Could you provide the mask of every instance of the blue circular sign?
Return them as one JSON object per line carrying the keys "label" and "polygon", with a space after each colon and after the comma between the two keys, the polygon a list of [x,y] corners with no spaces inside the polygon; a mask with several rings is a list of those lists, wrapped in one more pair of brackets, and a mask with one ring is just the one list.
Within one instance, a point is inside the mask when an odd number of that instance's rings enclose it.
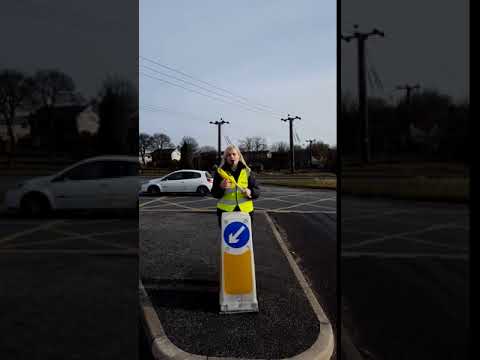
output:
{"label": "blue circular sign", "polygon": [[247,225],[241,222],[232,222],[226,226],[224,230],[223,237],[225,242],[229,247],[236,248],[240,248],[246,245],[250,238],[250,232]]}

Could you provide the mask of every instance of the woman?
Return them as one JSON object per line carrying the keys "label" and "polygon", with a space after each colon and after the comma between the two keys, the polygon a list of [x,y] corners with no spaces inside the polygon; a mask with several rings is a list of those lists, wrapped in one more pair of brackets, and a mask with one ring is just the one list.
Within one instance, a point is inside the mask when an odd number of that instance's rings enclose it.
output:
{"label": "woman", "polygon": [[219,199],[217,206],[217,213],[219,226],[221,226],[221,217],[223,212],[230,211],[240,211],[249,213],[253,223],[253,199],[259,198],[260,190],[257,185],[250,168],[247,165],[238,147],[232,144],[226,147],[220,166],[225,172],[233,177],[237,185],[223,178],[215,171],[213,186],[211,192],[214,197]]}

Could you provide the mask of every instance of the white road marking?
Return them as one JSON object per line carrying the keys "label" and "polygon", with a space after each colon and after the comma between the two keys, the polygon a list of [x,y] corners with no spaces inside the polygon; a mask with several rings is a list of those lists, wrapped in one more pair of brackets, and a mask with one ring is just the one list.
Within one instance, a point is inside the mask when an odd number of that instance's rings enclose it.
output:
{"label": "white road marking", "polygon": [[440,225],[433,225],[419,230],[393,234],[388,235],[373,239],[365,240],[355,244],[344,246],[345,249],[351,249],[382,242],[389,239],[407,236],[411,235],[420,234],[432,231],[445,229],[451,227],[451,224],[444,224]]}
{"label": "white road marking", "polygon": [[36,250],[32,249],[0,249],[0,254],[30,254],[53,255],[127,255],[138,256],[139,250],[130,248],[123,250],[100,250],[78,249],[77,250],[71,249],[40,249]]}
{"label": "white road marking", "polygon": [[[329,206],[314,205],[317,202],[336,200],[336,197],[328,196],[330,197],[318,199],[307,203],[295,203],[292,201],[282,199],[294,196],[317,195],[320,193],[316,192],[306,191],[300,193],[296,192],[282,196],[280,192],[278,197],[271,194],[267,197],[261,197],[257,200],[253,200],[255,204],[263,204],[264,201],[277,201],[289,204],[290,205],[278,208],[268,208],[264,206],[259,207],[255,206],[255,210],[262,210],[284,212],[291,212],[285,210],[303,205],[309,205],[317,208],[327,210],[325,211],[292,211],[296,213],[336,213],[336,208]],[[216,199],[211,198],[197,199],[193,200],[176,202],[172,201],[168,201],[164,198],[160,199],[156,199],[141,205],[151,204],[152,202],[156,202],[155,204],[147,206],[141,206],[141,213],[146,211],[151,212],[176,212],[176,209],[163,209],[162,206],[169,205],[174,206],[196,212],[210,211],[216,209]],[[185,204],[194,204],[201,201],[212,201],[211,206],[191,207]],[[175,200],[182,199],[182,197],[178,197],[174,198],[169,198],[169,200]]]}
{"label": "white road marking", "polygon": [[335,208],[326,206],[313,205],[315,204],[322,201],[330,200],[333,198],[328,198],[326,199],[318,199],[313,201],[302,203],[298,203],[290,206],[277,209],[275,210],[283,210],[306,205],[319,207],[320,208],[325,208],[329,210],[333,210]]}
{"label": "white road marking", "polygon": [[399,238],[427,245],[430,245],[434,247],[445,248],[449,249],[465,251],[469,251],[469,249],[467,248],[461,247],[457,247],[450,245],[442,243],[434,242],[412,237],[402,237],[404,236],[400,237]]}
{"label": "white road marking", "polygon": [[[183,205],[180,203],[170,202],[164,201],[164,202],[162,201],[163,204],[156,205],[154,206],[150,206],[145,209],[152,209],[161,208],[161,207],[166,205],[169,206],[174,206],[186,209],[192,209],[194,208],[184,205]],[[143,210],[145,210],[144,208]]]}
{"label": "white road marking", "polygon": [[469,260],[469,254],[450,254],[428,253],[396,253],[374,252],[365,252],[345,251],[341,251],[341,257],[346,258],[372,257],[383,259],[406,259],[429,258],[439,259],[454,260]]}
{"label": "white road marking", "polygon": [[155,202],[162,201],[162,199],[160,198],[156,198],[158,199],[149,200],[151,201],[144,202],[140,204],[139,203],[139,208],[142,208],[144,206]]}
{"label": "white road marking", "polygon": [[386,216],[393,215],[401,213],[407,213],[410,211],[398,210],[391,210],[393,211],[388,211],[383,213],[379,212],[369,213],[364,215],[360,215],[349,217],[342,216],[341,222],[342,221],[343,222],[353,220],[365,219],[372,218],[377,218],[381,216]]}
{"label": "white road marking", "polygon": [[51,244],[58,242],[74,240],[81,239],[86,239],[98,243],[102,243],[111,247],[117,247],[115,248],[125,249],[125,246],[121,246],[117,244],[113,244],[106,242],[103,240],[93,238],[92,236],[99,236],[114,235],[122,233],[134,232],[138,232],[138,229],[128,229],[130,230],[125,230],[106,232],[85,234],[73,233],[69,233],[57,230],[52,230],[52,232],[65,235],[69,234],[71,235],[61,238],[42,240],[38,241],[38,240],[23,242],[19,244],[9,244],[2,248],[7,249],[13,249],[16,245],[25,246]]}
{"label": "white road marking", "polygon": [[11,241],[23,236],[37,232],[37,231],[46,230],[54,226],[59,224],[64,223],[63,219],[58,221],[54,221],[26,230],[22,231],[12,234],[0,239],[0,244],[4,244]]}
{"label": "white road marking", "polygon": [[[117,244],[108,242],[104,240],[101,240],[97,238],[93,238],[92,235],[88,234],[83,234],[75,232],[71,232],[54,230],[54,232],[55,232],[62,235],[66,235],[66,237],[65,238],[61,238],[55,241],[60,241],[65,239],[69,240],[76,237],[83,238],[92,241],[92,242],[102,244],[107,246],[121,249],[125,249],[125,246],[124,246]],[[128,232],[138,231],[138,227],[137,229],[132,229]],[[114,232],[111,234],[117,234],[121,232],[119,232]]]}
{"label": "white road marking", "polygon": [[187,210],[183,209],[183,211],[179,209],[142,209],[141,212],[144,213],[153,212],[151,213],[158,212],[215,212],[215,209],[212,208],[211,210],[197,209],[192,209],[188,209]]}

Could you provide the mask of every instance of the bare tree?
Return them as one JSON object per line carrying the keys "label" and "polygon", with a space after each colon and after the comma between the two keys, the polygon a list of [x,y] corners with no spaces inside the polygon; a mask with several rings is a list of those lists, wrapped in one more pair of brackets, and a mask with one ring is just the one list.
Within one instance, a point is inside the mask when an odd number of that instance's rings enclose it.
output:
{"label": "bare tree", "polygon": [[256,136],[252,138],[253,147],[253,151],[257,152],[262,151],[264,151],[268,149],[268,147],[266,139],[263,137]]}
{"label": "bare tree", "polygon": [[23,73],[15,70],[7,70],[0,71],[0,112],[6,122],[11,145],[11,153],[15,153],[15,149],[16,141],[13,129],[13,124],[17,110],[31,93],[32,89],[31,82]]}
{"label": "bare tree", "polygon": [[254,138],[250,137],[246,137],[245,139],[239,141],[239,147],[242,152],[249,152],[253,151],[254,147]]}
{"label": "bare tree", "polygon": [[152,145],[151,136],[145,133],[140,133],[139,136],[139,149],[140,155],[142,158],[143,165],[146,165],[145,157],[147,150],[151,150]]}
{"label": "bare tree", "polygon": [[275,143],[271,146],[271,150],[274,152],[283,153],[285,153],[289,151],[289,145],[285,142],[281,141],[283,142],[279,142]]}
{"label": "bare tree", "polygon": [[170,137],[168,135],[161,133],[156,133],[151,136],[152,145],[155,149],[159,149],[161,150],[175,147],[175,146],[171,141]]}
{"label": "bare tree", "polygon": [[74,91],[75,87],[73,79],[68,75],[58,70],[38,70],[33,77],[35,92],[35,99],[39,105],[49,108],[53,108],[57,104],[60,94],[65,93],[70,93]]}
{"label": "bare tree", "polygon": [[323,158],[327,158],[330,151],[330,146],[320,141],[318,142],[316,142],[312,143],[312,148],[311,146],[312,151],[312,155],[316,157]]}
{"label": "bare tree", "polygon": [[217,153],[217,151],[213,146],[205,145],[207,146],[203,146],[198,150],[199,152],[200,153]]}

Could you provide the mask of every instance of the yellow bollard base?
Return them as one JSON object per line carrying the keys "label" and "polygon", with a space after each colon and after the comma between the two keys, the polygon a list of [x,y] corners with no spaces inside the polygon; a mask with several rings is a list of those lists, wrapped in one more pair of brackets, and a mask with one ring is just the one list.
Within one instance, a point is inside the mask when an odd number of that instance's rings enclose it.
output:
{"label": "yellow bollard base", "polygon": [[257,312],[259,311],[258,307],[258,303],[248,302],[241,302],[241,301],[237,303],[233,302],[229,302],[228,304],[222,305],[220,307],[220,313],[222,314],[233,313],[246,313]]}

